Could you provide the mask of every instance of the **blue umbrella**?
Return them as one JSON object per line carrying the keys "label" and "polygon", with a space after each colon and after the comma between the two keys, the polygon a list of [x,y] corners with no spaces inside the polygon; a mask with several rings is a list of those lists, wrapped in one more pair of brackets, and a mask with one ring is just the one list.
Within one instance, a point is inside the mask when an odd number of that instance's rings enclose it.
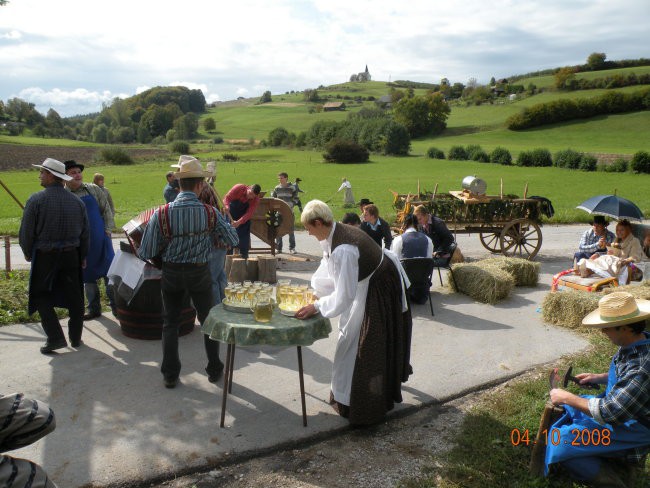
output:
{"label": "blue umbrella", "polygon": [[625,219],[629,220],[642,221],[644,216],[640,209],[631,201],[615,195],[600,195],[591,198],[585,201],[575,208],[584,210],[591,214],[601,215],[609,217],[616,220],[621,220]]}

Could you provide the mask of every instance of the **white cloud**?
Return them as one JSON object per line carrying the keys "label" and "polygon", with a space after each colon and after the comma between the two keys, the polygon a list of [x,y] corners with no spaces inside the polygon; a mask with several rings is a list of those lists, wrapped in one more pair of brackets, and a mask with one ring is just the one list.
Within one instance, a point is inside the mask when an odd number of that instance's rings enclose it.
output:
{"label": "white cloud", "polygon": [[35,104],[38,110],[43,113],[52,108],[61,114],[69,115],[95,112],[100,111],[103,103],[109,103],[116,97],[124,98],[130,96],[126,94],[114,94],[109,91],[97,92],[89,91],[83,88],[79,88],[69,91],[62,90],[57,88],[48,91],[38,87],[30,87],[20,91],[17,96],[22,99],[27,100]]}
{"label": "white cloud", "polygon": [[73,93],[78,86],[96,94],[129,92],[136,86],[136,94],[149,87],[168,85],[175,79],[185,86],[202,89],[207,101],[259,95],[272,88],[279,93],[346,81],[352,73],[362,71],[367,63],[374,80],[403,79],[436,82],[443,76],[454,82],[476,77],[480,82],[524,72],[584,62],[590,52],[605,52],[610,59],[647,57],[650,34],[645,22],[650,16],[649,0],[625,0],[623,4],[604,0],[516,0],[466,0],[460,3],[438,0],[412,0],[402,5],[390,0],[295,0],[212,2],[185,0],[181,5],[171,0],[114,0],[107,5],[81,0],[22,0],[9,3],[0,10],[0,71],[3,75],[0,99],[8,98],[30,86],[41,87],[44,93]]}

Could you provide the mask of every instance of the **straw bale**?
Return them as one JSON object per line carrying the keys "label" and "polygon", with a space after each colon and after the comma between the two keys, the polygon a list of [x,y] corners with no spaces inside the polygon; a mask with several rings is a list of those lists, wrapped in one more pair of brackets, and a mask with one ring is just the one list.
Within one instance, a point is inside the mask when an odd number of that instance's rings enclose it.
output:
{"label": "straw bale", "polygon": [[545,297],[542,303],[542,314],[543,318],[546,322],[571,328],[576,328],[580,326],[583,318],[589,313],[598,308],[598,301],[604,294],[570,289],[560,292],[549,292]]}
{"label": "straw bale", "polygon": [[633,295],[635,298],[640,299],[650,300],[650,282],[644,282],[640,284],[633,284],[610,288],[605,289],[603,295],[614,292],[627,292]]}
{"label": "straw bale", "polygon": [[453,289],[453,283],[457,284],[455,289],[471,297],[476,300],[484,303],[493,304],[502,299],[508,297],[514,286],[514,279],[511,274],[496,267],[486,267],[478,266],[477,263],[457,263],[452,266],[454,281],[448,280]]}
{"label": "straw bale", "polygon": [[539,275],[541,267],[540,263],[530,261],[522,258],[499,257],[497,258],[490,258],[479,261],[476,264],[480,266],[487,266],[496,267],[509,273],[513,276],[515,286],[537,286]]}

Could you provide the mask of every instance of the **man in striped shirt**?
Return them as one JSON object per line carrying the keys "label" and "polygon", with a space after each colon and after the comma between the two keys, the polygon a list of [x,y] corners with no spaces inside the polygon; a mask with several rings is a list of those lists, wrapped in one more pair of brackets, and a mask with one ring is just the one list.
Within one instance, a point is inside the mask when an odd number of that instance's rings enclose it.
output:
{"label": "man in striped shirt", "polygon": [[[212,306],[211,276],[207,260],[216,237],[231,247],[239,244],[236,233],[214,207],[202,204],[197,196],[201,190],[205,177],[210,176],[195,158],[182,163],[175,175],[179,180],[181,192],[173,202],[155,212],[145,228],[139,252],[141,258],[146,260],[161,254],[163,263],[162,268],[161,293],[164,306],[163,343],[163,357],[161,368],[166,388],[173,388],[177,385],[181,367],[178,350],[178,335],[183,298],[187,292],[191,297],[200,323],[203,323]],[[222,375],[223,365],[219,358],[219,343],[204,335],[204,344],[208,360],[206,370],[210,383],[216,383]]]}

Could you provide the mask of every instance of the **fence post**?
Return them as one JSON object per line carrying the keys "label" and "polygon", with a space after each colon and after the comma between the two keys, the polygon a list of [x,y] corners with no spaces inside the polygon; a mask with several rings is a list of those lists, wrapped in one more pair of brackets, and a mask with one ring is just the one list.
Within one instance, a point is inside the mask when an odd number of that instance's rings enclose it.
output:
{"label": "fence post", "polygon": [[11,266],[10,243],[10,237],[8,236],[4,236],[5,252],[5,274],[8,279],[11,272]]}

